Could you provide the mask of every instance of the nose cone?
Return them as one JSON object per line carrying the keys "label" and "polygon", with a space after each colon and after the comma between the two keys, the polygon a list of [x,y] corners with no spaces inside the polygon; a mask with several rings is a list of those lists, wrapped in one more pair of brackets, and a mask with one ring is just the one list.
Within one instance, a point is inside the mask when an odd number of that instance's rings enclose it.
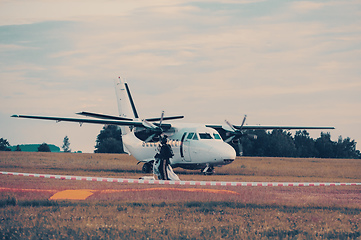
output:
{"label": "nose cone", "polygon": [[224,164],[228,164],[234,161],[236,157],[236,152],[234,148],[228,144],[226,143],[224,143],[225,147],[224,145],[224,150],[222,152],[222,156],[221,156],[223,160]]}
{"label": "nose cone", "polygon": [[232,147],[228,144],[224,142],[218,141],[213,146],[210,151],[215,160],[217,164],[221,165],[225,165],[231,163],[235,160],[236,156],[236,153],[233,147]]}

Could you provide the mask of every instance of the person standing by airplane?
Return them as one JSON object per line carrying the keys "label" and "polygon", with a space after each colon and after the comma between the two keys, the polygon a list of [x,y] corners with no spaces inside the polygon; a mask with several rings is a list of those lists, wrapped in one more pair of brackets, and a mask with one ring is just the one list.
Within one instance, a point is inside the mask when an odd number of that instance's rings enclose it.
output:
{"label": "person standing by airplane", "polygon": [[159,160],[160,158],[159,171],[162,180],[170,180],[169,175],[168,177],[167,168],[169,164],[170,166],[170,157],[171,159],[174,155],[171,147],[168,143],[167,145],[167,136],[163,136],[165,137],[161,137],[160,142],[160,148],[158,156]]}

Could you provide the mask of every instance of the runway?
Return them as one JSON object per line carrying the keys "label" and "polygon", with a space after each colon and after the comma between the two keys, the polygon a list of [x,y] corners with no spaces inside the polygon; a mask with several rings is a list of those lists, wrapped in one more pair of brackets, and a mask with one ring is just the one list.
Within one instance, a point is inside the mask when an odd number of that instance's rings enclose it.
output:
{"label": "runway", "polygon": [[51,179],[68,180],[89,181],[93,181],[115,183],[123,183],[146,184],[171,185],[201,186],[221,186],[248,187],[252,186],[261,187],[259,186],[266,187],[317,187],[340,186],[361,186],[361,183],[335,183],[313,182],[232,182],[210,181],[177,181],[159,180],[139,179],[117,178],[88,177],[82,176],[56,175],[43,174],[29,173],[7,172],[0,171],[0,175],[20,176],[29,177],[47,178]]}
{"label": "runway", "polygon": [[13,197],[20,201],[52,200],[102,201],[147,202],[181,202],[202,201],[239,202],[253,204],[267,204],[325,206],[333,205],[334,206],[353,207],[361,205],[361,183],[332,183],[310,182],[306,183],[294,182],[283,183],[279,182],[231,182],[209,181],[167,181],[139,179],[92,177],[10,172],[2,172],[0,174],[3,184],[0,188],[0,193],[4,198]]}

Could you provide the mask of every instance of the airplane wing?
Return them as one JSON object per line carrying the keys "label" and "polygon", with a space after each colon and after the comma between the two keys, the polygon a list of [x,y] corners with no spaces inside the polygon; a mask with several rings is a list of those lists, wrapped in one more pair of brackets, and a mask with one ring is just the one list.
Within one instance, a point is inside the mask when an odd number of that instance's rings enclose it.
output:
{"label": "airplane wing", "polygon": [[[322,127],[314,126],[251,126],[245,125],[247,126],[243,126],[242,129],[256,130],[263,129],[267,130],[280,129],[289,130],[306,129],[336,129],[333,127],[325,126],[327,127],[320,126]],[[236,126],[237,129],[241,129],[241,127],[240,126]]]}
{"label": "airplane wing", "polygon": [[[253,126],[249,125],[239,126],[233,125],[233,127],[239,130],[271,130],[278,129],[289,130],[306,129],[320,129],[318,130],[327,129],[335,129],[334,127],[324,126],[319,127],[317,126],[265,126],[257,125]],[[226,130],[224,125],[207,125],[205,126],[210,127],[216,129],[222,129]]]}
{"label": "airplane wing", "polygon": [[[163,120],[170,120],[181,119],[185,117],[183,116],[173,116],[169,117],[163,117],[162,121]],[[160,118],[147,118],[146,120],[150,122],[160,121],[162,119]]]}
{"label": "airplane wing", "polygon": [[221,125],[207,125],[205,126],[213,128],[220,133],[225,142],[237,141],[244,136],[247,136],[256,139],[257,136],[252,134],[247,134],[241,131],[244,130],[272,130],[279,129],[286,130],[317,129],[334,129],[334,127],[330,127],[302,126],[265,126],[255,125],[257,126],[244,125],[244,124],[245,118],[241,126],[232,125],[227,120],[226,122],[229,128],[225,126]]}
{"label": "airplane wing", "polygon": [[[50,120],[51,120],[59,122],[65,121],[63,122],[76,122],[81,123],[100,124],[126,126],[142,127],[146,128],[148,127],[144,125],[142,121],[131,121],[104,119],[95,119],[77,118],[73,118],[55,117],[41,116],[21,115],[13,115],[10,117],[25,118],[33,119]],[[167,129],[171,128],[171,124],[162,124],[162,128]]]}

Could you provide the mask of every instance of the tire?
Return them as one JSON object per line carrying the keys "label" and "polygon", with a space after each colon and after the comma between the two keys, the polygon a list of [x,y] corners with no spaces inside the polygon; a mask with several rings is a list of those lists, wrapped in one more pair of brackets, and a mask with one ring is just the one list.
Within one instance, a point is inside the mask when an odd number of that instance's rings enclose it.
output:
{"label": "tire", "polygon": [[142,172],[145,173],[152,173],[153,171],[153,162],[148,162],[144,164],[142,168]]}

